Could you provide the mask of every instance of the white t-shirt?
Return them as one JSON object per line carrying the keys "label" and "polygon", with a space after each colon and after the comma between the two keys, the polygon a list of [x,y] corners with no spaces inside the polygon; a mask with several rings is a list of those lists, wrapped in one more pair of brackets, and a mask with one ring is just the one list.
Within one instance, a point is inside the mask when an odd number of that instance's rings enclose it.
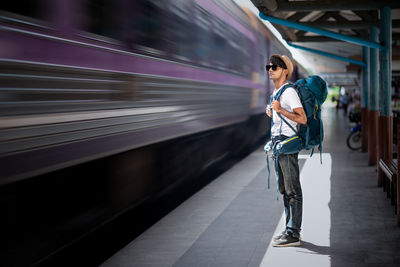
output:
{"label": "white t-shirt", "polygon": [[[300,99],[297,93],[293,87],[288,87],[281,95],[279,99],[281,107],[293,113],[293,109],[303,107],[301,103]],[[271,130],[272,136],[284,135],[289,137],[295,134],[297,134],[278,116],[277,112],[273,111],[273,126]],[[281,114],[287,122],[291,124],[295,130],[297,126],[297,123],[289,119]],[[280,89],[287,84],[285,84],[278,89],[274,91],[273,96],[275,96]]]}

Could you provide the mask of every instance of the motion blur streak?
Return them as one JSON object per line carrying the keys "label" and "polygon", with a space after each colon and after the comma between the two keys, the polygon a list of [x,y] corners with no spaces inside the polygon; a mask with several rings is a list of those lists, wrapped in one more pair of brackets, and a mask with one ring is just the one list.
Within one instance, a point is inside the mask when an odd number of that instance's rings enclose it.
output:
{"label": "motion blur streak", "polygon": [[[134,0],[63,0],[51,1],[15,0],[0,2],[0,202],[2,217],[0,224],[2,243],[0,257],[7,266],[24,266],[49,260],[85,238],[91,233],[117,219],[123,214],[159,197],[184,184],[190,184],[209,169],[227,159],[248,153],[268,136],[269,120],[263,111],[271,90],[264,68],[270,54],[290,54],[255,16],[230,0]],[[298,67],[293,79],[297,79],[302,70]]]}

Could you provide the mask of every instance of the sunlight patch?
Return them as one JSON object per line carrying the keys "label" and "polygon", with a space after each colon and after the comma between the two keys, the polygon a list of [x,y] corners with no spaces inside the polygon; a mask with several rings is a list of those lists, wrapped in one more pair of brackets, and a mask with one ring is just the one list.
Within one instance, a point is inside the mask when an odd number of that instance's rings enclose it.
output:
{"label": "sunlight patch", "polygon": [[[315,153],[311,158],[306,154],[299,155],[299,159],[307,159],[301,171],[300,177],[303,191],[303,219],[301,236],[302,240],[302,247],[292,247],[278,248],[272,247],[272,242],[270,243],[260,266],[296,266],[299,262],[308,264],[306,266],[317,266],[326,267],[331,266],[330,253],[330,239],[331,215],[329,205],[331,194],[331,184],[330,180],[332,168],[332,159],[330,153],[322,153],[322,160],[323,164],[320,163],[320,157],[319,153]],[[273,236],[278,235],[284,228],[285,217],[283,213]]]}

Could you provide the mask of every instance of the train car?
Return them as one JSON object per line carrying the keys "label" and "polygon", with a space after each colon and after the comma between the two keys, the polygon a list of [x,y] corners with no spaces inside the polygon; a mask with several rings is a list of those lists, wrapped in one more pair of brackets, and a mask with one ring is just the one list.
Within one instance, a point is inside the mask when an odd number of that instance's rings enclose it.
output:
{"label": "train car", "polygon": [[8,266],[24,266],[40,263],[78,241],[89,233],[114,220],[126,212],[171,190],[184,183],[191,183],[206,170],[226,158],[250,151],[268,137],[269,121],[263,110],[271,90],[271,84],[266,78],[265,63],[271,53],[284,49],[266,27],[247,11],[242,9],[230,0],[134,0],[58,0],[54,1],[2,1],[0,9],[0,206],[2,217],[0,221],[0,235],[2,239],[1,259]]}

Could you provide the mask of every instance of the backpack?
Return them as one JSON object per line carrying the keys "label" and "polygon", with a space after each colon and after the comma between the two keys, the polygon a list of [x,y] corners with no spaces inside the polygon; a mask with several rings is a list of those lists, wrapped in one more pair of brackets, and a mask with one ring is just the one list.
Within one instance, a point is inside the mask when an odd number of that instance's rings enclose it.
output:
{"label": "backpack", "polygon": [[318,145],[318,148],[320,152],[322,151],[323,131],[323,124],[321,118],[321,107],[327,97],[327,86],[325,81],[320,76],[311,76],[305,79],[301,79],[292,84],[287,85],[278,92],[279,95],[274,96],[277,100],[287,87],[294,87],[299,96],[300,99],[307,118],[307,125],[301,125],[298,134],[302,141],[303,149],[308,150],[312,149],[312,153],[314,151],[314,147]]}
{"label": "backpack", "polygon": [[[299,152],[303,149],[308,150],[312,149],[310,157],[313,155],[314,147],[317,146],[320,152],[320,159],[322,165],[322,144],[324,132],[323,131],[323,123],[321,119],[321,107],[327,96],[327,86],[325,81],[321,77],[313,75],[305,79],[301,79],[292,84],[285,85],[275,96],[271,96],[270,103],[273,100],[278,100],[283,92],[290,87],[294,88],[299,96],[301,102],[307,118],[307,124],[301,124],[298,131],[295,129],[278,113],[282,121],[288,125],[297,134],[274,144],[270,140],[264,148],[265,152],[267,153],[272,150],[275,159],[276,175],[278,180],[277,166],[279,154],[290,154]],[[267,155],[268,171],[268,189],[269,187],[269,166],[268,157]],[[271,129],[273,125],[273,121],[271,121]]]}

